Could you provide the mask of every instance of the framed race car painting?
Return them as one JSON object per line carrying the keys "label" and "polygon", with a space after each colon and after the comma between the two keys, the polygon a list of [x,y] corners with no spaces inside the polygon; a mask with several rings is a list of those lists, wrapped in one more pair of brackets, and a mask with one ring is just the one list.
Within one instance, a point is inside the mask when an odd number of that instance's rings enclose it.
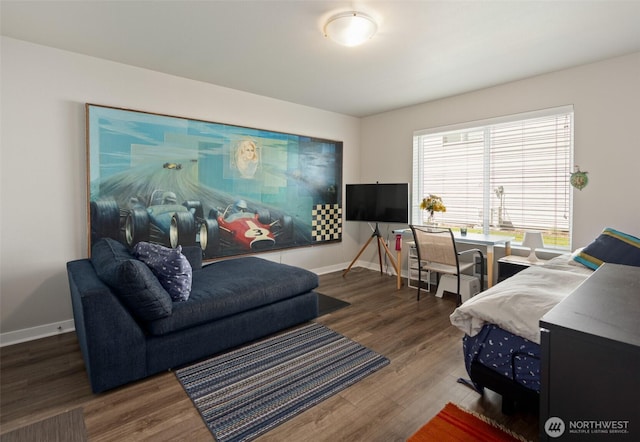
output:
{"label": "framed race car painting", "polygon": [[88,195],[89,251],[96,240],[102,237],[114,238],[131,247],[143,240],[171,247],[199,245],[206,260],[228,256],[342,241],[342,142],[311,137],[97,105],[87,104]]}

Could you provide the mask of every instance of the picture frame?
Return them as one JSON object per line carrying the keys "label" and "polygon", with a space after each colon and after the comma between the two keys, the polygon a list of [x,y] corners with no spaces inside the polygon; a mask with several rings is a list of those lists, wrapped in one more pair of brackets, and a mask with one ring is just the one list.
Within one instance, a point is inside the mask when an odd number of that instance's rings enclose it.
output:
{"label": "picture frame", "polygon": [[339,141],[87,103],[86,108],[87,140],[87,164],[89,256],[92,244],[104,237],[110,237],[132,247],[143,240],[170,247],[200,246],[204,260],[297,247],[313,246],[342,241],[342,179],[343,143]]}

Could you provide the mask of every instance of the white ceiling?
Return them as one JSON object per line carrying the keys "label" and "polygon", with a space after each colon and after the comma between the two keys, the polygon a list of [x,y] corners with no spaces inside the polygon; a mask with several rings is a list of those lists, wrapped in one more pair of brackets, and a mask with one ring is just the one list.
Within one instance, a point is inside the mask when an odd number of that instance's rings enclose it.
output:
{"label": "white ceiling", "polygon": [[[0,1],[2,35],[309,106],[354,116],[365,116],[633,52],[640,51],[640,1],[554,1],[482,1],[307,1],[303,0],[167,1],[95,0],[73,1]],[[343,48],[322,36],[322,23],[333,14],[355,8],[378,19],[379,33],[362,47]]]}

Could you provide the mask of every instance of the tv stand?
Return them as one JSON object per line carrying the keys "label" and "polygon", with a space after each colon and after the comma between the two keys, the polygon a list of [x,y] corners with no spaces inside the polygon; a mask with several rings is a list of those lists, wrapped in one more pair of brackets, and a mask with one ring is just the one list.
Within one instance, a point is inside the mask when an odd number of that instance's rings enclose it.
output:
{"label": "tv stand", "polygon": [[383,274],[382,255],[381,245],[385,252],[395,271],[397,275],[400,275],[400,271],[399,267],[387,245],[381,234],[379,230],[378,223],[375,223],[375,227],[373,230],[372,234],[368,240],[364,245],[345,271],[343,273],[343,277],[345,277],[355,263],[369,245],[374,238],[376,238],[378,250],[379,263],[380,267],[380,273]]}

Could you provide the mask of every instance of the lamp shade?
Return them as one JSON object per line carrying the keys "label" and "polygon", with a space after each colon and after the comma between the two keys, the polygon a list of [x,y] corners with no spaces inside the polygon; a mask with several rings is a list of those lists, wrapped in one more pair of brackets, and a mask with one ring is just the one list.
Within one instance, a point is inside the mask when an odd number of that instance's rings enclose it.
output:
{"label": "lamp shade", "polygon": [[530,247],[530,254],[528,260],[534,262],[538,260],[538,259],[535,253],[536,249],[541,248],[544,246],[542,234],[541,232],[530,231],[526,231],[524,237],[522,244],[525,247]]}
{"label": "lamp shade", "polygon": [[338,43],[345,46],[356,46],[362,44],[373,36],[377,30],[377,25],[373,19],[367,15],[360,12],[353,11],[339,14],[332,16],[327,22],[324,27],[324,35],[329,38]]}

